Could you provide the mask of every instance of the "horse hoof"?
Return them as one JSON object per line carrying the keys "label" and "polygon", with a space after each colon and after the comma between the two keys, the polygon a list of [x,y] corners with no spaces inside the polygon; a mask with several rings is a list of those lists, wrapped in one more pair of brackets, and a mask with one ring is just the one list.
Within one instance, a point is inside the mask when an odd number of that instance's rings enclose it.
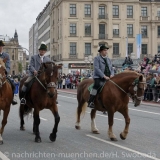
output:
{"label": "horse hoof", "polygon": [[127,139],[125,138],[124,138],[121,132],[120,137],[123,141],[124,140]]}
{"label": "horse hoof", "polygon": [[79,130],[82,128],[79,126],[75,126],[76,129]]}
{"label": "horse hoof", "polygon": [[41,138],[39,137],[40,138],[35,138],[35,142],[40,143],[41,142]]}
{"label": "horse hoof", "polygon": [[113,141],[118,141],[117,138],[110,138],[112,142]]}
{"label": "horse hoof", "polygon": [[1,146],[3,144],[3,140],[1,140],[0,143]]}
{"label": "horse hoof", "polygon": [[53,143],[56,139],[56,135],[50,134],[49,138]]}
{"label": "horse hoof", "polygon": [[25,127],[20,127],[20,130],[23,131],[25,130]]}
{"label": "horse hoof", "polygon": [[93,134],[100,134],[99,131],[92,131]]}

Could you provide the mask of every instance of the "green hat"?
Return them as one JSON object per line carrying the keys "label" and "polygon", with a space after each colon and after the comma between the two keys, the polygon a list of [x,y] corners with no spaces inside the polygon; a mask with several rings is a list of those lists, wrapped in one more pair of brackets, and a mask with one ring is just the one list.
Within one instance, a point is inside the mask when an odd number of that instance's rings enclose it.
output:
{"label": "green hat", "polygon": [[107,47],[103,45],[101,46],[100,47],[98,51],[99,52],[106,49],[109,49],[109,47]]}
{"label": "green hat", "polygon": [[0,40],[0,46],[5,46],[2,40]]}
{"label": "green hat", "polygon": [[41,42],[41,44],[39,48],[39,50],[42,50],[47,51],[47,45],[43,42]]}

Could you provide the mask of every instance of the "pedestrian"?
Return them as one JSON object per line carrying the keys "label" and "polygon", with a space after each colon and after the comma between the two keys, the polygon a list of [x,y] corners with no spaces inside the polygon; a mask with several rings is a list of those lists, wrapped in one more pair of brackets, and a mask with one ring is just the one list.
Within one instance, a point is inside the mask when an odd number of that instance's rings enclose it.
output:
{"label": "pedestrian", "polygon": [[16,96],[18,95],[19,87],[20,84],[17,78],[14,80],[15,89],[14,92],[15,97]]}

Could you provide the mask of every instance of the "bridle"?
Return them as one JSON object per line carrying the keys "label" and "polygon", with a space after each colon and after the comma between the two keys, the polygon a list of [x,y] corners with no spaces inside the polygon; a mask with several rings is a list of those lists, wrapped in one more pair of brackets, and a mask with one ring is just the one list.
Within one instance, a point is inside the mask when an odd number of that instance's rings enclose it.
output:
{"label": "bridle", "polygon": [[141,89],[143,89],[139,87],[139,84],[147,84],[144,82],[140,82],[138,78],[136,78],[132,84],[133,87],[134,85],[133,91],[134,89],[134,94],[133,95],[130,93],[128,93],[120,87],[120,86],[110,79],[109,81],[113,83],[115,85],[122,91],[125,93],[134,101],[134,98],[136,98],[136,99],[141,101],[142,100],[144,96],[139,96],[138,98],[137,94],[138,88]]}
{"label": "bridle", "polygon": [[[45,77],[45,83],[43,84],[37,76],[35,76],[36,79],[39,83],[47,91],[48,88],[56,88],[57,86],[55,82],[49,82],[48,84],[46,80],[46,77]],[[45,72],[46,69],[43,68],[43,70],[40,70],[38,71],[38,75],[39,75]],[[50,76],[52,76],[53,74],[52,72]],[[53,65],[53,64],[52,64]],[[44,84],[45,84],[45,85]]]}

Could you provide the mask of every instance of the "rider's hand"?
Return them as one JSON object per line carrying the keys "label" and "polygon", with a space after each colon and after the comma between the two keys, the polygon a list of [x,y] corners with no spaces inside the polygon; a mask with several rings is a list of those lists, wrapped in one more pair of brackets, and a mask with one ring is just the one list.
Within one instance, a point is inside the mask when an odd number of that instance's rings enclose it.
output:
{"label": "rider's hand", "polygon": [[114,76],[112,75],[109,77],[112,78]]}
{"label": "rider's hand", "polygon": [[34,73],[35,77],[37,75],[37,71],[35,69]]}
{"label": "rider's hand", "polygon": [[105,76],[103,77],[107,80],[111,79],[109,77]]}

